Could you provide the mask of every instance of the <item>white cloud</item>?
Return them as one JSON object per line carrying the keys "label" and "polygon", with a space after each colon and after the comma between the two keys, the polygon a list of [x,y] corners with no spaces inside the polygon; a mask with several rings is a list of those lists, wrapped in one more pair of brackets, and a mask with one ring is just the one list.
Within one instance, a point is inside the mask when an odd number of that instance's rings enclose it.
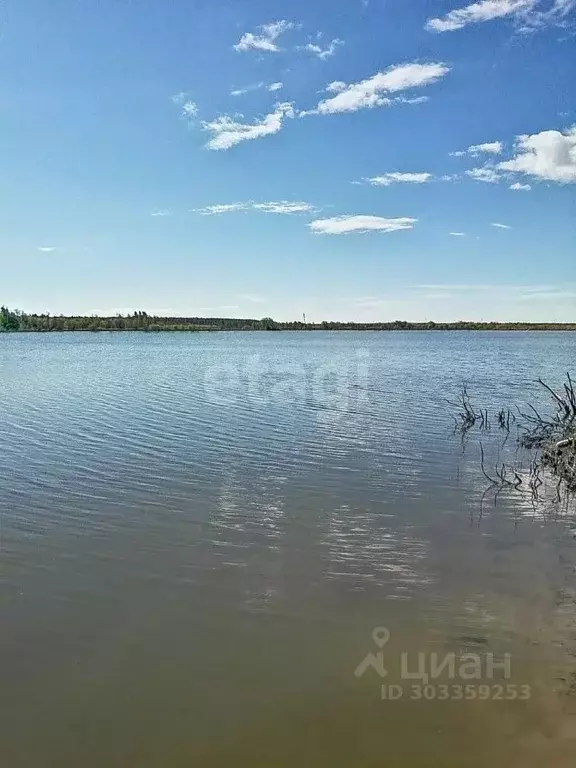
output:
{"label": "white cloud", "polygon": [[457,237],[463,237],[467,235],[463,232],[449,232],[449,235]]}
{"label": "white cloud", "polygon": [[150,215],[153,217],[167,217],[171,215],[170,211],[163,209],[153,211]]}
{"label": "white cloud", "polygon": [[576,5],[576,0],[555,0],[554,4],[551,10],[552,11],[562,16],[567,15]]}
{"label": "white cloud", "polygon": [[39,251],[45,253],[50,253],[58,249],[57,248],[56,246],[41,246],[36,249]]}
{"label": "white cloud", "polygon": [[251,206],[255,210],[261,211],[269,213],[285,214],[304,213],[318,210],[315,207],[305,202],[275,201],[277,202],[255,203]]}
{"label": "white cloud", "polygon": [[539,0],[481,0],[462,8],[450,11],[447,15],[441,18],[430,18],[424,27],[429,31],[441,33],[460,29],[468,25],[505,17],[525,14],[533,9]]}
{"label": "white cloud", "polygon": [[188,98],[188,94],[184,92],[181,92],[171,97],[173,103],[181,107],[181,116],[191,120],[196,117],[198,113],[198,107],[196,103]]}
{"label": "white cloud", "polygon": [[320,59],[324,60],[333,56],[339,46],[344,45],[344,41],[338,38],[334,38],[326,47],[322,48],[320,45],[312,43],[308,43],[303,49],[315,55]]}
{"label": "white cloud", "polygon": [[203,129],[214,134],[205,147],[212,150],[226,150],[243,141],[251,140],[278,133],[281,130],[284,118],[294,118],[294,111],[292,103],[281,103],[276,105],[275,110],[261,119],[252,124],[245,124],[238,122],[229,115],[223,115],[210,122],[203,122]]}
{"label": "white cloud", "polygon": [[561,27],[566,26],[566,16],[573,10],[576,5],[576,0],[556,0],[545,10],[535,10],[531,13],[527,14],[524,19],[525,24],[520,31],[529,32],[551,25],[556,25]]}
{"label": "white cloud", "polygon": [[192,211],[204,215],[214,215],[233,212],[253,210],[266,213],[283,214],[285,215],[316,212],[318,210],[315,206],[303,201],[282,201],[273,201],[260,203],[252,201],[213,205],[198,209]]}
{"label": "white cloud", "polygon": [[466,175],[478,181],[489,183],[497,183],[501,177],[494,169],[488,166],[481,168],[475,168],[465,171]]}
{"label": "white cloud", "polygon": [[471,145],[467,150],[450,153],[453,156],[463,156],[467,154],[473,156],[477,156],[481,153],[496,154],[500,154],[503,149],[503,143],[499,141],[489,142],[476,145]]}
{"label": "white cloud", "polygon": [[417,219],[407,217],[390,219],[371,215],[343,215],[334,217],[312,221],[309,226],[313,233],[339,235],[355,233],[381,232],[386,233],[412,228]]}
{"label": "white cloud", "polygon": [[344,91],[348,87],[346,83],[342,81],[334,81],[328,85],[325,90],[332,93],[338,93]]}
{"label": "white cloud", "polygon": [[563,184],[576,182],[576,125],[563,133],[556,130],[543,131],[537,134],[518,136],[515,149],[516,154],[514,159],[499,163],[498,168],[504,171],[521,173],[538,179],[557,182]]}
{"label": "white cloud", "polygon": [[251,203],[245,203],[237,202],[239,203],[223,204],[217,204],[198,209],[192,209],[193,212],[199,213],[202,215],[215,215],[225,213],[247,210],[250,204]]}
{"label": "white cloud", "polygon": [[198,112],[198,108],[196,103],[192,101],[186,101],[182,106],[182,115],[187,118],[191,119],[197,116]]}
{"label": "white cloud", "polygon": [[489,142],[477,145],[473,145],[469,147],[468,152],[473,155],[480,153],[500,154],[503,149],[503,144],[499,140],[494,142]]}
{"label": "white cloud", "polygon": [[494,222],[495,223],[491,223],[491,227],[492,226],[496,228],[508,230],[512,229],[512,227],[508,225]]}
{"label": "white cloud", "polygon": [[294,24],[285,20],[258,26],[258,34],[250,33],[244,33],[238,43],[233,47],[238,51],[247,51],[251,49],[268,52],[276,52],[280,50],[277,41],[281,34],[294,28]]}
{"label": "white cloud", "polygon": [[430,63],[426,64],[411,63],[394,66],[383,72],[378,72],[370,78],[353,84],[346,84],[336,80],[328,86],[328,90],[337,94],[331,98],[322,100],[311,113],[330,114],[356,111],[360,109],[389,105],[393,102],[386,94],[395,93],[412,88],[425,86],[434,83],[447,74],[451,68],[442,63]]}
{"label": "white cloud", "polygon": [[510,185],[509,189],[516,191],[529,191],[532,189],[530,184],[524,184],[517,182]]}
{"label": "white cloud", "polygon": [[259,90],[264,88],[270,92],[275,92],[279,90],[283,87],[283,83],[279,82],[268,84],[260,82],[255,84],[246,86],[241,88],[234,89],[230,91],[230,95],[236,97],[244,95],[251,92]]}
{"label": "white cloud", "polygon": [[409,183],[422,184],[428,182],[433,176],[429,173],[410,173],[390,172],[382,175],[369,178],[367,181],[374,186],[389,186],[395,183]]}

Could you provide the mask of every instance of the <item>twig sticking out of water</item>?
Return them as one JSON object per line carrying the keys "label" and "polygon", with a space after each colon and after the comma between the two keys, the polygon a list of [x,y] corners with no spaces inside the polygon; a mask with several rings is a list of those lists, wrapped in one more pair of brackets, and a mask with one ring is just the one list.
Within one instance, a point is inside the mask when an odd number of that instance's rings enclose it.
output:
{"label": "twig sticking out of water", "polygon": [[478,424],[481,431],[488,431],[490,428],[490,421],[487,409],[476,411],[471,401],[466,384],[464,383],[458,396],[456,402],[446,401],[451,405],[457,409],[457,415],[453,417],[455,422],[455,431],[463,437],[474,427]]}
{"label": "twig sticking out of water", "polygon": [[[563,489],[567,498],[576,494],[576,392],[569,372],[562,390],[557,392],[539,378],[538,383],[550,394],[556,407],[556,413],[552,416],[542,416],[535,406],[528,402],[526,411],[518,410],[518,417],[508,408],[502,408],[495,415],[495,422],[500,430],[506,432],[505,445],[512,425],[516,425],[519,431],[517,442],[518,449],[526,449],[533,452],[526,484],[534,509],[541,499],[539,490],[544,481],[542,477],[544,470],[557,479],[556,500],[560,504]],[[487,409],[476,409],[472,404],[466,383],[455,402],[447,401],[457,409],[455,420],[455,432],[461,435],[463,443],[466,435],[477,426],[481,432],[491,431],[491,419]],[[482,473],[498,493],[507,486],[522,490],[523,480],[514,464],[497,463],[494,469],[495,477],[488,474],[485,464],[484,448],[480,441],[481,465]]]}

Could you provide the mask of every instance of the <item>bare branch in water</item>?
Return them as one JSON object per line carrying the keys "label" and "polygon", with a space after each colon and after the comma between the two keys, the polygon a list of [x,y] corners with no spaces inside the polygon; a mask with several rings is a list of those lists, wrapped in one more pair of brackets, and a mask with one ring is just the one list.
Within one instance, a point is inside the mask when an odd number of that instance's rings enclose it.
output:
{"label": "bare branch in water", "polygon": [[[539,490],[543,483],[542,475],[544,471],[557,479],[555,500],[559,505],[563,491],[566,498],[576,493],[576,393],[573,380],[568,372],[561,395],[539,378],[539,383],[551,396],[557,410],[553,416],[542,416],[533,404],[528,403],[529,414],[517,408],[518,417],[508,408],[502,408],[491,418],[488,409],[477,409],[473,406],[467,385],[463,385],[456,402],[447,401],[458,410],[454,419],[456,432],[464,439],[471,430],[476,427],[482,432],[490,431],[493,420],[500,430],[506,433],[505,446],[512,424],[518,428],[517,448],[532,451],[527,484],[534,507],[541,500]],[[484,448],[480,441],[481,467],[482,473],[492,486],[498,487],[498,493],[507,485],[518,490],[524,487],[524,482],[515,466],[497,463],[494,469],[497,479],[490,476],[486,470]],[[509,479],[510,473],[514,477],[513,481]]]}

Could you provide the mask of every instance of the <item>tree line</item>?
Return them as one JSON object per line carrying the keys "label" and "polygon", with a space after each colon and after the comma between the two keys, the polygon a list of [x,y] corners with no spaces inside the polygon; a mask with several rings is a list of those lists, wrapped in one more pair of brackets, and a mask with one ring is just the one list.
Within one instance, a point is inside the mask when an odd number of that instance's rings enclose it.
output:
{"label": "tree line", "polygon": [[299,321],[279,322],[269,317],[259,319],[243,318],[163,317],[150,315],[144,311],[137,311],[131,314],[106,317],[96,316],[71,316],[27,313],[2,306],[0,310],[0,332],[135,331],[153,332],[162,331],[273,331],[292,330],[315,331],[319,330],[338,331],[380,330],[384,331],[413,330],[576,330],[576,323],[521,323],[475,322],[462,321],[449,323],[396,321],[371,323],[322,321],[318,323],[306,323]]}

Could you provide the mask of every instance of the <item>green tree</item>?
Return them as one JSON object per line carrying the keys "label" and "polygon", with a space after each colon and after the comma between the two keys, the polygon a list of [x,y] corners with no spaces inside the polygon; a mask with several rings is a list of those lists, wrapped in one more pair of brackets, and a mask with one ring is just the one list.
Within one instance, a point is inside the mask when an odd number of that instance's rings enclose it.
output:
{"label": "green tree", "polygon": [[9,331],[16,331],[20,329],[20,318],[18,314],[10,310],[5,306],[0,307],[0,330]]}
{"label": "green tree", "polygon": [[278,325],[273,319],[269,317],[261,318],[260,325],[263,330],[278,330]]}

